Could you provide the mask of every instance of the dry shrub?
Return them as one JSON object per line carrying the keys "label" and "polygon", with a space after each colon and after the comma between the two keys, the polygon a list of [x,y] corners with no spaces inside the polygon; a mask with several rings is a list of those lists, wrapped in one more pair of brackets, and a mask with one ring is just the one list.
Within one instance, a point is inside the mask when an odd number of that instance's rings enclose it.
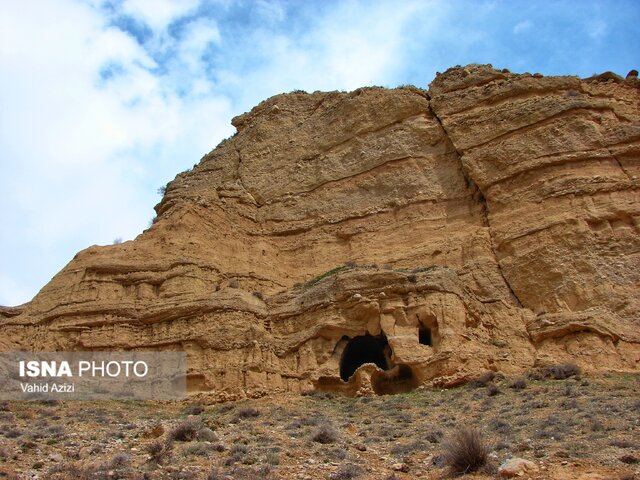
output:
{"label": "dry shrub", "polygon": [[545,368],[543,372],[544,377],[559,380],[565,379],[569,378],[573,376],[579,376],[581,372],[579,367],[572,363],[567,363],[563,364],[558,364],[550,365]]}
{"label": "dry shrub", "polygon": [[633,455],[629,454],[625,454],[618,458],[622,463],[629,464],[636,464],[640,462],[639,458]]}
{"label": "dry shrub", "polygon": [[115,470],[126,467],[130,464],[130,460],[129,455],[123,452],[120,452],[113,456],[109,464],[110,467]]}
{"label": "dry shrub", "polygon": [[158,464],[165,463],[169,459],[173,445],[171,441],[163,442],[159,440],[155,440],[145,446],[145,450],[150,456],[152,461]]}
{"label": "dry shrub", "polygon": [[349,480],[357,478],[361,476],[364,472],[362,468],[356,465],[352,464],[345,464],[340,466],[338,470],[329,476],[330,480]]}
{"label": "dry shrub", "polygon": [[472,427],[462,427],[455,431],[446,439],[442,442],[443,450],[444,464],[448,467],[452,475],[458,475],[479,470],[487,464],[489,450],[480,431]]}
{"label": "dry shrub", "polygon": [[526,388],[527,384],[526,380],[524,377],[520,377],[516,379],[515,379],[511,385],[509,387],[515,390],[522,390]]}
{"label": "dry shrub", "polygon": [[495,379],[495,373],[492,371],[487,371],[478,377],[474,379],[469,382],[469,386],[473,388],[478,388],[485,387]]}
{"label": "dry shrub", "polygon": [[182,422],[175,427],[169,434],[169,439],[171,440],[187,442],[194,440],[196,438],[200,425],[196,422],[190,419]]}
{"label": "dry shrub", "polygon": [[500,393],[499,388],[494,384],[491,383],[487,385],[487,395],[490,396],[494,396]]}
{"label": "dry shrub", "polygon": [[237,423],[241,420],[249,419],[258,417],[260,415],[260,411],[255,408],[251,407],[246,407],[237,411],[233,418],[230,421],[230,423]]}
{"label": "dry shrub", "polygon": [[130,458],[125,452],[115,454],[110,461],[81,466],[75,463],[65,463],[57,464],[52,467],[44,478],[52,480],[66,480],[70,479],[81,480],[102,480],[131,479],[134,472],[130,466]]}
{"label": "dry shrub", "polygon": [[306,390],[302,392],[301,393],[302,396],[308,396],[316,399],[323,400],[330,400],[336,398],[336,394],[335,394],[331,392],[326,392],[315,390]]}
{"label": "dry shrub", "polygon": [[311,438],[315,442],[323,444],[327,444],[336,442],[338,438],[338,434],[332,426],[328,425],[321,425],[314,433]]}
{"label": "dry shrub", "polygon": [[199,415],[205,411],[205,409],[203,405],[199,403],[195,403],[188,405],[183,409],[183,413],[187,415],[195,415],[193,416]]}

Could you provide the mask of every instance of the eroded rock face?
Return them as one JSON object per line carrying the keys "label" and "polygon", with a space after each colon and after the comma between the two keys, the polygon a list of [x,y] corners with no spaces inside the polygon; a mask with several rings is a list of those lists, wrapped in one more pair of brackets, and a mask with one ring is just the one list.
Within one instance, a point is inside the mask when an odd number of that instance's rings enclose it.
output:
{"label": "eroded rock face", "polygon": [[517,75],[473,64],[438,75],[427,91],[411,87],[395,89],[365,88],[349,93],[296,93],[274,96],[232,121],[239,131],[168,185],[153,226],[131,242],[81,251],[31,302],[18,309],[0,308],[2,348],[43,350],[130,349],[184,350],[188,353],[189,389],[221,400],[316,388],[356,395],[402,391],[424,384],[453,385],[487,369],[513,373],[549,363],[571,360],[586,368],[638,370],[640,361],[640,259],[640,92],[637,78],[594,77],[590,79]]}

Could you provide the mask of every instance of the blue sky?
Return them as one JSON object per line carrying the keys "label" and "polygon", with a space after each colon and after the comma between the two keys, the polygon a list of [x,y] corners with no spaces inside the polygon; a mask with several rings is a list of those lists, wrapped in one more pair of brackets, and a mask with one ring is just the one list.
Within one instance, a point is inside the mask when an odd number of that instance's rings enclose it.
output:
{"label": "blue sky", "polygon": [[295,90],[350,90],[361,86],[414,84],[426,88],[437,72],[458,64],[488,63],[517,72],[588,76],[610,70],[622,75],[640,66],[640,0],[524,1],[475,0],[381,1],[82,0],[0,1],[0,226],[0,305],[16,305],[31,299],[79,250],[94,244],[111,244],[115,238],[132,239],[147,227],[159,198],[157,190],[234,132],[229,120],[273,94]]}

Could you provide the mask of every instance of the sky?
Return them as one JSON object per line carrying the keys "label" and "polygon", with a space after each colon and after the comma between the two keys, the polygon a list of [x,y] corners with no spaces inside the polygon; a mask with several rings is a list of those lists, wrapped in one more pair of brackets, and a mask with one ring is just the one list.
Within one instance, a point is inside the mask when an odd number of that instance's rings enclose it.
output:
{"label": "sky", "polygon": [[588,76],[610,70],[624,76],[631,68],[640,68],[640,0],[527,0],[401,0],[385,1],[343,0],[251,1],[213,0],[0,0],[0,297],[0,305],[18,305],[28,301],[83,248],[134,238],[148,227],[160,198],[157,190],[235,132],[229,120],[272,95],[293,90],[349,90],[368,85],[394,86],[411,84],[426,88],[437,72],[456,65],[487,63],[516,72]]}

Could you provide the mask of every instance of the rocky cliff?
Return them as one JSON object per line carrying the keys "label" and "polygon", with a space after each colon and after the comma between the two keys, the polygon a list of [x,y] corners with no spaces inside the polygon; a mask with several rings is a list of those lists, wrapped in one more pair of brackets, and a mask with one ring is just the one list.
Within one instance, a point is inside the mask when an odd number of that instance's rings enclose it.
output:
{"label": "rocky cliff", "polygon": [[512,373],[551,363],[573,361],[588,369],[638,370],[640,366],[640,89],[636,77],[622,78],[609,74],[585,79],[509,73],[482,64],[440,73],[426,91],[415,87],[364,88],[348,93],[293,93],[274,96],[232,121],[238,132],[168,184],[152,227],[131,242],[81,251],[28,305],[0,309],[2,349],[48,350],[184,350],[189,354],[188,390],[226,399],[316,388],[355,394],[396,392],[423,384],[454,385],[487,369]]}

